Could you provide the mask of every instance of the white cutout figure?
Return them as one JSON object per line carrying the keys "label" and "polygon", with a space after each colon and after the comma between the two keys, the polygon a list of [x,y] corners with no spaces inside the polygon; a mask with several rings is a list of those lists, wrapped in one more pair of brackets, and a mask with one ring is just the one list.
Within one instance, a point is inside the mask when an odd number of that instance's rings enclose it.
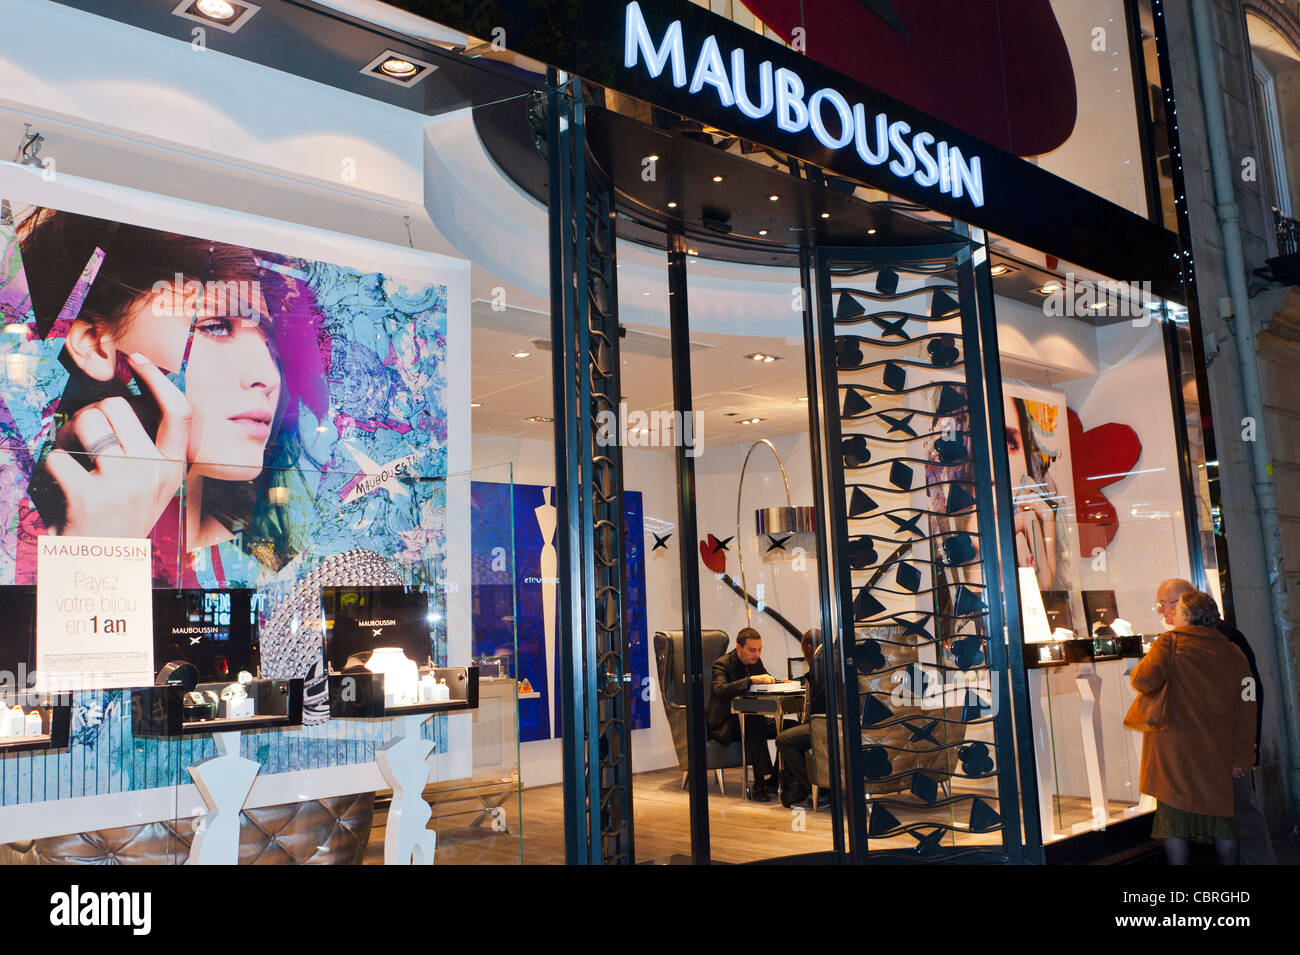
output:
{"label": "white cutout figure", "polygon": [[188,863],[194,865],[236,865],[238,860],[241,810],[261,767],[260,762],[243,758],[239,754],[240,731],[212,733],[218,755],[198,761],[188,768],[208,811],[192,843]]}
{"label": "white cutout figure", "polygon": [[420,726],[430,718],[432,714],[416,714],[397,717],[394,722],[395,736],[376,751],[376,761],[384,779],[392,788],[393,795],[386,826],[384,853],[384,865],[433,865],[436,847],[436,832],[425,828],[433,813],[422,795],[429,778],[428,758],[433,748],[433,742],[420,737]]}

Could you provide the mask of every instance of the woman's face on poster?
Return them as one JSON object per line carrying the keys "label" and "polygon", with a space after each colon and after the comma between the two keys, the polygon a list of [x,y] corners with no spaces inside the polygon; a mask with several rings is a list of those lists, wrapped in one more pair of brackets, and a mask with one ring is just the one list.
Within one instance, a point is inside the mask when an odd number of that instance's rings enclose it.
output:
{"label": "woman's face on poster", "polygon": [[[196,311],[198,315],[185,373],[185,391],[193,410],[188,456],[192,474],[228,481],[249,481],[261,474],[266,446],[274,423],[282,385],[280,372],[258,318],[266,312],[260,293],[249,309],[223,295],[186,293],[183,288],[172,285],[141,298],[115,334],[113,345],[120,351],[141,353],[163,369],[179,371]],[[244,317],[241,310],[256,313]]]}

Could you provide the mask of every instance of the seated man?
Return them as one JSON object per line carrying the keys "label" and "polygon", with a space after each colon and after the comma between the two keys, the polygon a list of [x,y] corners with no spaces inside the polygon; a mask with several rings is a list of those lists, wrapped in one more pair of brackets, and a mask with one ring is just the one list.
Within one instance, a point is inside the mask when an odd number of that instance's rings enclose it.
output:
{"label": "seated man", "polygon": [[[730,712],[732,700],[747,693],[752,685],[776,683],[761,662],[762,637],[756,630],[747,627],[738,632],[736,648],[714,661],[712,672],[712,693],[707,712],[708,735],[726,747],[741,738],[740,718]],[[775,735],[775,725],[766,717],[747,714],[744,730],[747,764],[753,768],[755,776],[752,798],[763,803],[771,800],[768,789],[777,790],[777,783],[766,741]]]}
{"label": "seated man", "polygon": [[787,807],[803,801],[810,795],[812,786],[807,774],[805,755],[812,747],[811,715],[825,713],[825,696],[819,662],[816,658],[816,649],[820,641],[820,630],[814,629],[804,633],[800,644],[809,668],[805,677],[805,701],[802,721],[799,726],[784,730],[777,735],[776,744],[783,769],[783,783],[780,795],[782,804]]}

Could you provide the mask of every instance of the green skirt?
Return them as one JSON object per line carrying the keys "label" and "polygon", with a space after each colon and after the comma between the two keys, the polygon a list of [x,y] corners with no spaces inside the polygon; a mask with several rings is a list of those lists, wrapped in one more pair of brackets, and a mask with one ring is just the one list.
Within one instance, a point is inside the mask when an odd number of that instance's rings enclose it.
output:
{"label": "green skirt", "polygon": [[1212,844],[1216,839],[1237,840],[1238,833],[1234,817],[1222,817],[1188,812],[1158,801],[1151,834],[1155,839],[1182,838],[1199,843]]}

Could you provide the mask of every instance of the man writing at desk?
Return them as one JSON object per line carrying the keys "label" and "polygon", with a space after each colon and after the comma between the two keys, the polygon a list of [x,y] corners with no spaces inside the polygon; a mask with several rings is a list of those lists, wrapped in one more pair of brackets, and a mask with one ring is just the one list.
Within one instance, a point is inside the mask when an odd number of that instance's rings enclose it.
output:
{"label": "man writing at desk", "polygon": [[[753,685],[776,683],[761,661],[762,638],[756,629],[745,627],[737,635],[737,646],[713,663],[711,693],[707,713],[709,736],[726,746],[742,738],[739,717],[730,712],[732,700],[747,693]],[[775,724],[764,716],[747,715],[744,730],[746,763],[753,768],[755,777],[752,799],[762,802],[770,801],[769,790],[777,792],[777,782],[766,740],[775,736]]]}

